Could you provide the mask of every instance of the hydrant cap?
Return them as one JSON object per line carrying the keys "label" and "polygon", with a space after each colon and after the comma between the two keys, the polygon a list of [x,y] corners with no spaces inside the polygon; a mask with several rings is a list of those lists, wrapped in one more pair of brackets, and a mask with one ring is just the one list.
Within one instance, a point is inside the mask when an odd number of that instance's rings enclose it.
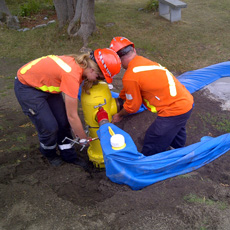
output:
{"label": "hydrant cap", "polygon": [[113,149],[115,150],[119,150],[125,148],[126,145],[124,136],[120,134],[116,134],[114,135],[110,138],[110,142]]}
{"label": "hydrant cap", "polygon": [[103,48],[105,49],[98,49],[94,51],[94,56],[98,65],[102,72],[107,82],[108,83],[112,83],[113,77],[119,73],[121,69],[121,61],[119,57],[116,52],[111,49],[107,48]]}

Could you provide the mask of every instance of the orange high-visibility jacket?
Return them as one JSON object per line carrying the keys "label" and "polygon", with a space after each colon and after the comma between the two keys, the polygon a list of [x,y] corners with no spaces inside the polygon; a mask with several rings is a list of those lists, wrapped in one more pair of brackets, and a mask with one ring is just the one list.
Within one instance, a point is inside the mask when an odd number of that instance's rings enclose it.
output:
{"label": "orange high-visibility jacket", "polygon": [[19,69],[17,73],[17,76],[20,82],[24,84],[38,89],[46,92],[53,93],[59,93],[63,92],[69,96],[77,99],[80,85],[82,82],[82,78],[83,70],[75,61],[73,57],[68,56],[64,56],[48,55],[50,56],[45,56],[32,61],[26,64]]}
{"label": "orange high-visibility jacket", "polygon": [[164,117],[181,115],[187,112],[192,108],[193,104],[193,97],[190,93],[168,70],[157,63],[145,58],[141,56],[136,56],[129,64],[127,69],[122,79],[123,87],[121,91],[119,96],[125,101],[124,105],[124,109],[129,113],[134,113],[138,111],[142,103],[152,112],[157,112],[158,115]]}

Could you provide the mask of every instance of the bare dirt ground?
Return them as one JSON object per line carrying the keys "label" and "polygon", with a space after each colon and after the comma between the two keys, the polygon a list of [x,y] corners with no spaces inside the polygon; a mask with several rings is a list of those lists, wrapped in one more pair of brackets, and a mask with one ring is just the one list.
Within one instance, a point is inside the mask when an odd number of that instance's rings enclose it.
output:
{"label": "bare dirt ground", "polygon": [[[211,163],[191,173],[166,180],[152,185],[136,192],[124,185],[119,185],[112,182],[107,178],[104,171],[99,171],[92,167],[89,172],[70,164],[66,164],[60,167],[51,167],[38,151],[38,141],[34,127],[30,124],[28,119],[22,112],[17,102],[12,88],[8,87],[13,84],[14,79],[0,77],[1,92],[8,86],[6,93],[1,93],[1,118],[0,141],[1,145],[0,158],[0,201],[1,205],[0,214],[0,230],[29,230],[40,229],[45,230],[58,229],[62,230],[73,229],[89,230],[98,229],[112,230],[129,229],[211,229],[226,230],[230,227],[230,163],[229,152]],[[230,112],[221,110],[220,103],[210,100],[202,90],[193,94],[195,101],[195,107],[187,126],[188,134],[187,145],[197,142],[205,135],[217,136],[226,132],[218,130],[219,125],[211,120],[220,121],[229,118]],[[145,131],[155,117],[152,113],[146,111],[141,113],[127,117],[118,125],[132,136],[139,150],[140,149]],[[20,64],[15,60],[0,59],[1,73],[6,77],[8,72],[16,71]],[[120,76],[113,81],[116,88],[120,88]],[[87,159],[87,154],[84,150],[80,155]]]}
{"label": "bare dirt ground", "polygon": [[[51,167],[38,151],[38,140],[34,127],[30,124],[29,120],[22,112],[17,102],[12,88],[14,79],[2,77],[16,71],[24,63],[20,63],[16,60],[10,60],[4,58],[0,60],[1,85],[0,140],[1,147],[0,154],[0,230],[7,230],[95,230],[136,230],[140,229],[153,230],[170,230],[199,229],[226,230],[230,229],[230,163],[229,151],[213,162],[191,173],[162,181],[135,192],[125,185],[119,185],[112,182],[106,177],[105,172],[91,167],[89,172],[70,164],[66,164],[60,167]],[[199,141],[201,137],[209,135],[214,137],[226,133],[219,122],[229,120],[230,112],[221,110],[220,103],[210,100],[202,90],[193,94],[195,101],[195,107],[187,126],[188,137],[186,146]],[[145,131],[156,116],[146,110],[145,112],[127,117],[118,126],[130,134],[140,151]],[[115,88],[120,89],[120,75],[114,82]],[[78,153],[87,160],[87,152]]]}

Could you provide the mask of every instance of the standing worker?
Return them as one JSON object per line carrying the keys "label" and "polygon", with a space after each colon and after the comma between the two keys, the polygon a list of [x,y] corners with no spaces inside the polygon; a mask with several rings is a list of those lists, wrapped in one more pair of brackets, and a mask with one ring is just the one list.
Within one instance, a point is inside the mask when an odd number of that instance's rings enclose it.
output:
{"label": "standing worker", "polygon": [[[86,163],[82,159],[78,157],[74,148],[68,140],[62,144],[64,137],[73,138],[72,134],[82,139],[87,139],[84,129],[78,114],[78,96],[80,84],[84,81],[82,90],[87,91],[92,86],[95,81],[105,79],[110,83],[112,82],[112,77],[120,72],[121,64],[119,57],[113,50],[105,48],[92,51],[89,55],[88,53],[77,55],[65,55],[61,56],[51,55],[42,57],[28,63],[19,69],[15,81],[15,93],[24,113],[28,116],[37,129],[40,145],[41,154],[46,157],[51,165],[58,166],[66,162],[86,167]],[[57,154],[56,149],[57,145],[61,155]]]}
{"label": "standing worker", "polygon": [[134,47],[134,43],[123,37],[116,37],[111,40],[110,48],[117,52],[121,60],[122,66],[126,71],[122,80],[123,88],[118,96],[125,101],[122,110],[118,113],[114,115],[112,121],[113,123],[121,121],[124,116],[138,111],[142,103],[151,111],[157,113],[157,117],[146,132],[142,152],[146,157],[161,152],[166,151],[170,146],[174,148],[179,148],[184,146],[186,141],[186,124],[191,114],[193,106],[193,97],[187,89],[168,70],[159,64],[141,56],[137,55],[136,51]]}

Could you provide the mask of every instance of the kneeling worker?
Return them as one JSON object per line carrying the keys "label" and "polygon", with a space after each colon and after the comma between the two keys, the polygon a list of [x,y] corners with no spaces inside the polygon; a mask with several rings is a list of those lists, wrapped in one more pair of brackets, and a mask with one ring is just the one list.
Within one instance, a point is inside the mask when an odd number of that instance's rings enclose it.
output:
{"label": "kneeling worker", "polygon": [[157,113],[157,117],[147,130],[145,135],[142,153],[147,156],[166,151],[170,146],[174,148],[179,148],[184,146],[186,142],[186,124],[191,114],[193,106],[193,97],[187,89],[168,70],[159,64],[141,56],[137,55],[133,42],[124,37],[114,37],[111,42],[110,47],[112,49],[117,53],[121,60],[122,67],[126,70],[122,80],[123,88],[118,96],[125,101],[122,110],[113,116],[112,122],[115,123],[121,121],[124,116],[138,111],[142,103],[151,111]]}

